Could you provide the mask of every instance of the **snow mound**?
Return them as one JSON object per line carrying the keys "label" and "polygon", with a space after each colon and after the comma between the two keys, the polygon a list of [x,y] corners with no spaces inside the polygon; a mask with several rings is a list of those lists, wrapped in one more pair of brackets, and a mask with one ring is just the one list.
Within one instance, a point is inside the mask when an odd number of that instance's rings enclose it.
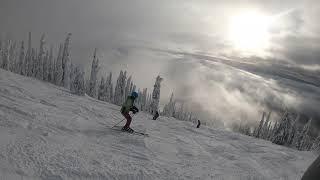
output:
{"label": "snow mound", "polygon": [[0,70],[0,171],[1,179],[44,179],[48,180],[75,179],[137,179],[141,180],[148,179],[224,179],[228,180],[237,179],[288,179],[292,180],[300,178],[307,167],[316,156],[309,152],[300,152],[265,141],[226,131],[203,127],[196,129],[193,123],[178,121],[172,118],[159,117],[157,121],[151,120],[151,116],[141,112],[133,118],[132,128],[139,131],[148,133],[150,137],[139,136],[111,130],[111,126],[122,119],[118,106],[96,100],[87,96],[83,97],[73,95],[63,88],[54,85]]}

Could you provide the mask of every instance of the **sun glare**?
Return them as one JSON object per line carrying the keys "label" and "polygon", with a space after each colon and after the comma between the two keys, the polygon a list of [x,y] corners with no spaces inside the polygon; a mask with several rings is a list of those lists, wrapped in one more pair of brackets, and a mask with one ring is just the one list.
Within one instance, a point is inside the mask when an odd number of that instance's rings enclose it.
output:
{"label": "sun glare", "polygon": [[268,45],[269,37],[268,29],[270,24],[270,18],[259,13],[251,12],[252,13],[247,13],[234,16],[230,18],[229,27],[229,38],[232,43],[237,50],[239,50],[250,53],[254,53],[259,51],[263,51]]}

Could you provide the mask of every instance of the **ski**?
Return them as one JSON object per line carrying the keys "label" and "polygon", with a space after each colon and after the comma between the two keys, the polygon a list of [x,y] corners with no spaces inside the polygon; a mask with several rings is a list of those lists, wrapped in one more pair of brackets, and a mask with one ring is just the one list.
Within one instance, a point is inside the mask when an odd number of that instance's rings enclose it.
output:
{"label": "ski", "polygon": [[141,132],[135,131],[132,133],[135,134],[146,136],[149,137],[149,134]]}
{"label": "ski", "polygon": [[110,128],[110,129],[122,132],[126,133],[131,134],[139,135],[149,137],[149,134],[137,131],[135,131],[131,133],[126,131],[122,131],[121,129]]}

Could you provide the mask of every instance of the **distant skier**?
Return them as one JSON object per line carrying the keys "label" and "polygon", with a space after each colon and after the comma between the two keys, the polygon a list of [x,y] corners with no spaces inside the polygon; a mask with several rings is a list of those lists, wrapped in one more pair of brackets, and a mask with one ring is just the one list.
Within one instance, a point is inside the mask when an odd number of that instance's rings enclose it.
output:
{"label": "distant skier", "polygon": [[132,92],[131,96],[128,96],[125,102],[122,106],[121,111],[121,113],[126,119],[127,120],[125,125],[122,129],[122,131],[126,131],[133,134],[134,130],[130,128],[130,123],[131,125],[132,118],[129,113],[131,110],[134,114],[138,112],[139,112],[138,108],[134,106],[134,102],[137,97],[138,97],[138,93],[134,92]]}
{"label": "distant skier", "polygon": [[156,120],[159,116],[159,114],[157,110],[154,116],[153,115],[153,120]]}
{"label": "distant skier", "polygon": [[197,128],[199,128],[201,124],[200,121],[201,120],[196,120],[198,121]]}

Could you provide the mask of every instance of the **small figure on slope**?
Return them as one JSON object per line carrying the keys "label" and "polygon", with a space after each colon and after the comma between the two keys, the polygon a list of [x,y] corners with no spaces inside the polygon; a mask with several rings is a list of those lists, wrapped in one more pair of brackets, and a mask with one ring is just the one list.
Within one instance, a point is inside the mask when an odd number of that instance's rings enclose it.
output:
{"label": "small figure on slope", "polygon": [[198,121],[197,128],[199,128],[201,124],[200,121],[201,120],[196,120]]}
{"label": "small figure on slope", "polygon": [[125,125],[122,129],[122,131],[126,131],[133,134],[134,130],[130,128],[130,123],[131,125],[132,118],[129,113],[131,110],[134,114],[138,112],[139,112],[138,108],[134,106],[134,102],[137,97],[138,97],[138,93],[134,92],[132,92],[131,96],[128,96],[125,102],[122,106],[121,111],[121,113],[126,119],[127,120]]}
{"label": "small figure on slope", "polygon": [[153,120],[156,120],[159,116],[159,114],[157,110],[154,116],[153,115]]}

